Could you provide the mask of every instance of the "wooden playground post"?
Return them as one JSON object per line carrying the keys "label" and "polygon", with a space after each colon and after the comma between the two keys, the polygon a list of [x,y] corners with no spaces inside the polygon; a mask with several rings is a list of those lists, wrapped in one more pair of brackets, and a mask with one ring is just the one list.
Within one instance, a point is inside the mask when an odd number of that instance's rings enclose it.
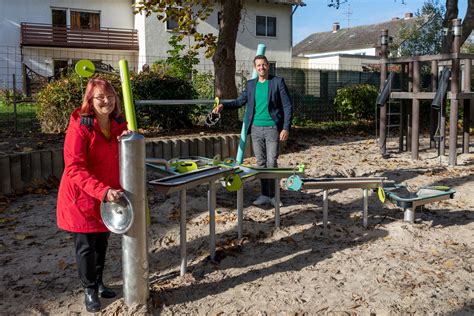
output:
{"label": "wooden playground post", "polygon": [[[469,145],[470,139],[469,135],[470,123],[470,108],[471,102],[470,98],[465,98],[463,101],[463,140],[462,153],[466,154],[469,153]],[[471,93],[471,65],[472,67],[471,59],[464,59],[464,78],[463,83],[464,81],[463,93]]]}
{"label": "wooden playground post", "polygon": [[411,158],[415,160],[419,159],[419,121],[420,105],[420,101],[417,97],[416,94],[420,92],[420,61],[413,61],[413,92],[414,96],[412,100],[412,123]]}
{"label": "wooden playground post", "polygon": [[[384,29],[386,30],[382,30],[381,39],[381,58],[382,58],[380,63],[381,67],[380,72],[380,91],[382,91],[385,81],[387,78],[387,73],[388,41],[388,30]],[[379,146],[381,150],[382,155],[386,155],[387,153],[387,105],[383,104],[380,108],[380,115]]]}
{"label": "wooden playground post", "polygon": [[[451,101],[450,114],[449,147],[449,166],[455,166],[457,161],[457,123],[458,117],[459,95],[459,64],[460,66],[459,57],[456,55],[452,57],[451,90]],[[459,19],[452,19],[452,30],[454,36],[452,46],[452,53],[455,54],[459,54],[460,50],[461,21],[460,19]]]}

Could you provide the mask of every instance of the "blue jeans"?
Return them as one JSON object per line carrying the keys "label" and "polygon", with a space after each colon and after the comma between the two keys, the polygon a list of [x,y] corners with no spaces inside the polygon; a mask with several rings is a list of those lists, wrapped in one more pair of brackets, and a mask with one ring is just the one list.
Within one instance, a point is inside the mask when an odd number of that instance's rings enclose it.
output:
{"label": "blue jeans", "polygon": [[[253,126],[252,124],[251,131],[252,146],[257,160],[257,167],[266,168],[274,168],[278,167],[277,163],[279,148],[279,133],[276,126]],[[261,179],[261,189],[262,195],[272,198],[275,194],[275,190],[274,179]]]}

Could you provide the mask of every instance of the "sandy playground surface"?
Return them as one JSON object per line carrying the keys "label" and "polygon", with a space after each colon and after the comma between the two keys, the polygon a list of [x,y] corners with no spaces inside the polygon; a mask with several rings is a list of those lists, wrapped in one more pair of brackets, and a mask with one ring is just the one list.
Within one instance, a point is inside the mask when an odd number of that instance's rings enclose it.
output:
{"label": "sandy playground surface", "polygon": [[[188,314],[197,315],[282,315],[321,314],[343,315],[396,314],[442,314],[473,315],[474,308],[474,154],[458,156],[459,166],[450,168],[445,158],[440,161],[434,149],[428,150],[426,140],[422,140],[420,161],[411,161],[409,152],[396,153],[395,139],[390,144],[392,155],[391,159],[381,159],[374,140],[362,136],[342,137],[313,136],[303,133],[295,136],[289,147],[290,153],[281,155],[280,166],[294,166],[303,162],[307,165],[307,177],[336,176],[385,176],[398,182],[404,182],[413,190],[426,185],[447,185],[458,190],[454,199],[430,204],[422,211],[416,212],[415,224],[404,223],[402,211],[392,205],[380,203],[375,193],[369,195],[369,227],[364,229],[362,223],[362,189],[332,190],[329,195],[329,229],[323,235],[322,218],[322,191],[282,192],[281,229],[274,229],[274,211],[271,207],[258,208],[250,204],[259,194],[259,183],[251,182],[244,189],[244,239],[237,240],[236,195],[220,188],[217,193],[217,257],[215,262],[209,261],[209,224],[205,186],[188,190],[188,274],[179,277],[179,198],[177,193],[167,197],[149,191],[152,223],[149,230],[150,299],[147,312],[154,315]],[[55,220],[56,190],[43,191],[2,201],[0,216],[0,315],[72,315],[87,314],[83,305],[83,293],[78,280],[71,235],[57,229]],[[103,315],[142,315],[146,309],[127,309],[123,303],[122,284],[121,237],[113,234],[110,240],[105,279],[120,294],[117,299],[102,299]]]}

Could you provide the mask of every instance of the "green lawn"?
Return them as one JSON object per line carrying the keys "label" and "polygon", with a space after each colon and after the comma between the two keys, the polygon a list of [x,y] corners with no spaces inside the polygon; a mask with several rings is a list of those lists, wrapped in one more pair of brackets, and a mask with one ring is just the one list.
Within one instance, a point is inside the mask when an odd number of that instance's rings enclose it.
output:
{"label": "green lawn", "polygon": [[17,129],[26,130],[38,130],[39,126],[38,122],[36,118],[36,103],[18,103],[16,107],[16,120],[15,118],[14,109],[13,105],[7,105],[1,102],[0,103],[0,129],[3,131],[10,130],[14,130],[15,126],[15,121],[17,125]]}

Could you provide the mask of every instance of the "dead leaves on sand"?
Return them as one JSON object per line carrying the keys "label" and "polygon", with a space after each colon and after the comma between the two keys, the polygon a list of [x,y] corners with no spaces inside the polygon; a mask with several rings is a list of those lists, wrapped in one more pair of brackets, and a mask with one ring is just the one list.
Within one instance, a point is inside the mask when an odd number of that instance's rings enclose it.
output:
{"label": "dead leaves on sand", "polygon": [[19,241],[23,241],[24,240],[33,238],[34,236],[28,233],[18,233],[17,235],[16,233],[14,238]]}

